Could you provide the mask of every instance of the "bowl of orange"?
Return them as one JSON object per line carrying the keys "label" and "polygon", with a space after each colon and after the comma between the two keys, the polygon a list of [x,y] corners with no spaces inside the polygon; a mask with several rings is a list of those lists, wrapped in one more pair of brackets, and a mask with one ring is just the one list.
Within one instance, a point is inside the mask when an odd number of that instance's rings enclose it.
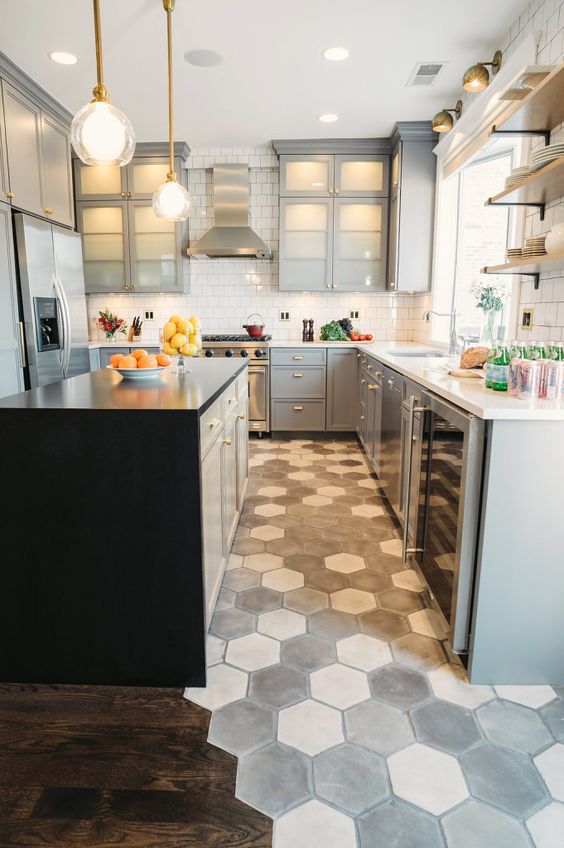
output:
{"label": "bowl of orange", "polygon": [[166,353],[153,354],[149,354],[146,350],[139,348],[127,355],[115,354],[110,357],[109,365],[107,367],[109,370],[116,371],[125,379],[130,380],[144,381],[158,379],[162,373],[168,369],[172,363],[171,359]]}

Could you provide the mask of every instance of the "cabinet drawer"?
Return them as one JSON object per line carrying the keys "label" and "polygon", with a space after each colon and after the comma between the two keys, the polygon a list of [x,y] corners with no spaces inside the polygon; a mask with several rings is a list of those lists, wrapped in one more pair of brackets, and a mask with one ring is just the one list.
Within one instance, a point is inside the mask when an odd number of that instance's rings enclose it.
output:
{"label": "cabinet drawer", "polygon": [[325,366],[309,366],[303,367],[299,365],[293,367],[283,366],[274,366],[271,370],[271,394],[272,398],[309,399],[323,399],[325,395],[326,371]]}
{"label": "cabinet drawer", "polygon": [[200,454],[202,458],[223,428],[222,413],[222,405],[225,395],[221,395],[212,405],[200,418]]}
{"label": "cabinet drawer", "polygon": [[303,366],[310,365],[324,365],[326,361],[326,348],[275,348],[271,350],[271,363],[274,365],[299,365]]}
{"label": "cabinet drawer", "polygon": [[286,400],[276,400],[272,400],[272,417],[271,430],[276,431],[325,431],[325,402],[321,400],[306,400],[297,402]]}
{"label": "cabinet drawer", "polygon": [[404,377],[403,380],[403,386],[402,397],[407,402],[412,395],[415,399],[415,405],[421,405],[421,395],[423,390],[422,386]]}

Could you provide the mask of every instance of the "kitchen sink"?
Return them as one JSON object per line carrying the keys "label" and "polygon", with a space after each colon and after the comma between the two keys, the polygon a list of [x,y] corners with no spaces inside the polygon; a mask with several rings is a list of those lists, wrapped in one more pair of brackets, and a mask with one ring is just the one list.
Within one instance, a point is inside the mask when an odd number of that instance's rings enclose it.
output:
{"label": "kitchen sink", "polygon": [[449,354],[443,351],[433,350],[389,350],[385,352],[389,355],[398,357],[437,358],[448,358]]}

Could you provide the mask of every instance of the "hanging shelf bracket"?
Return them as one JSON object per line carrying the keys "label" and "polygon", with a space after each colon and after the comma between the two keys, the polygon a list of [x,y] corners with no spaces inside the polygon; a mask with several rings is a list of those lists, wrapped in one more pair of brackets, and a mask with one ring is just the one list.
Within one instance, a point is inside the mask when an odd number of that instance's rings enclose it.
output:
{"label": "hanging shelf bracket", "polygon": [[540,221],[544,221],[545,215],[545,203],[541,202],[537,203],[533,202],[514,202],[494,201],[490,198],[483,204],[486,206],[527,207],[534,207],[539,209],[539,213]]}
{"label": "hanging shelf bracket", "polygon": [[536,136],[541,136],[544,138],[545,146],[549,144],[551,132],[550,130],[520,130],[522,129],[509,130],[497,129],[496,125],[492,125],[491,134],[502,135]]}
{"label": "hanging shelf bracket", "polygon": [[487,266],[481,269],[481,273],[485,274],[506,275],[518,275],[533,278],[534,282],[534,289],[538,290],[539,286],[540,276],[540,272],[531,272],[521,271],[517,268],[507,271],[496,271],[490,270]]}

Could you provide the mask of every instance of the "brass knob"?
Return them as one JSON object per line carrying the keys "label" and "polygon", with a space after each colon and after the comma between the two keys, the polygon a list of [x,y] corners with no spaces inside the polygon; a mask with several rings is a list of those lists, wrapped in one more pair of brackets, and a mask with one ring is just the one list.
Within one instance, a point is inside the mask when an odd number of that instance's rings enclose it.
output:
{"label": "brass knob", "polygon": [[213,419],[212,419],[209,425],[209,428],[212,429],[219,425],[220,422],[219,419],[215,418]]}
{"label": "brass knob", "polygon": [[121,194],[121,196],[125,198],[126,196],[127,198],[127,192],[122,191]]}
{"label": "brass knob", "polygon": [[10,191],[6,193],[6,197],[12,199],[14,196],[13,192]]}
{"label": "brass knob", "polygon": [[232,440],[230,437],[226,437],[225,439],[224,437],[223,444],[229,446],[232,444]]}
{"label": "brass knob", "polygon": [[293,406],[293,410],[296,411],[303,411],[304,407],[302,406]]}
{"label": "brass knob", "polygon": [[239,420],[245,420],[245,415],[243,414],[239,414],[238,417]]}
{"label": "brass knob", "polygon": [[128,190],[127,195],[128,197],[132,197],[132,192],[129,192]]}
{"label": "brass knob", "polygon": [[42,210],[46,213],[45,214],[49,215],[53,214],[53,209],[47,207]]}

